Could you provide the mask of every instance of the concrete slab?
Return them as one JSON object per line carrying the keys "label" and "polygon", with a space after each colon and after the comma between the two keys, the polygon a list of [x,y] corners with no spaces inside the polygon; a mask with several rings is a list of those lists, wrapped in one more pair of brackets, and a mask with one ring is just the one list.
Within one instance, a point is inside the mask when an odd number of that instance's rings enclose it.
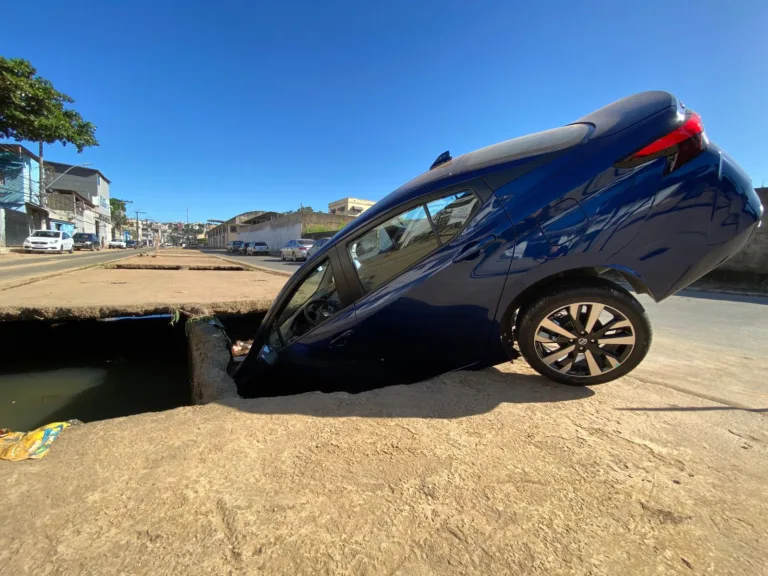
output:
{"label": "concrete slab", "polygon": [[93,268],[56,277],[0,292],[0,319],[41,318],[85,318],[113,316],[126,314],[158,313],[172,307],[190,311],[197,314],[208,311],[220,312],[245,312],[253,310],[266,310],[285,282],[285,277],[255,271],[251,271],[119,270]]}

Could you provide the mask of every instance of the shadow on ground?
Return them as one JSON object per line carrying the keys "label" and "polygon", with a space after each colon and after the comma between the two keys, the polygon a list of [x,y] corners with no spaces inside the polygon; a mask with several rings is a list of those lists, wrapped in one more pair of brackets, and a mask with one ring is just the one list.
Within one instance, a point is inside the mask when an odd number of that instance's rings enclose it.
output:
{"label": "shadow on ground", "polygon": [[[335,393],[312,392],[286,396],[223,400],[219,403],[243,411],[256,414],[294,414],[321,417],[419,418],[440,419],[452,419],[487,413],[503,403],[549,403],[582,400],[595,394],[592,390],[585,387],[558,385],[539,376],[505,373],[492,367],[478,372],[458,372],[445,375],[418,384],[389,386],[352,394],[342,390]],[[354,392],[364,391],[357,388]]]}

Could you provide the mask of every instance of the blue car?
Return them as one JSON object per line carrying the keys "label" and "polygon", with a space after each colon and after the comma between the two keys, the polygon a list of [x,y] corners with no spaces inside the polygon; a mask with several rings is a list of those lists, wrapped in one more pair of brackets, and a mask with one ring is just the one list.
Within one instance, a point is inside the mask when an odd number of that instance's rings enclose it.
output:
{"label": "blue car", "polygon": [[652,330],[642,305],[615,278],[660,301],[681,290],[743,248],[758,227],[763,210],[750,179],[736,163],[706,136],[701,118],[668,92],[655,91],[624,98],[565,126],[500,143],[454,158],[447,152],[440,155],[428,171],[391,193],[336,234],[282,289],[257,332],[251,353],[233,374],[241,396],[272,395],[295,390],[295,383],[303,382],[313,389],[337,389],[363,381],[369,386],[419,381],[452,370],[483,368],[523,356],[538,373],[560,383],[588,386],[622,377],[638,365],[650,349]]}

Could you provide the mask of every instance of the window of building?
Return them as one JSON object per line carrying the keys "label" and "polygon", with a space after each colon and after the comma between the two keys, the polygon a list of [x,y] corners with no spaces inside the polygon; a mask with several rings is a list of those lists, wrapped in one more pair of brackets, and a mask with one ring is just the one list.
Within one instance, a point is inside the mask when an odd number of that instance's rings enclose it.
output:
{"label": "window of building", "polygon": [[351,258],[355,264],[360,281],[366,293],[374,290],[424,257],[438,246],[438,241],[428,219],[424,206],[419,206],[399,215],[368,231],[363,236],[348,244],[348,250]]}
{"label": "window of building", "polygon": [[230,233],[236,233],[237,231],[237,226],[230,226],[230,230],[229,228]]}
{"label": "window of building", "polygon": [[101,179],[99,174],[97,172],[96,176],[96,180],[97,186],[100,186],[101,182]]}

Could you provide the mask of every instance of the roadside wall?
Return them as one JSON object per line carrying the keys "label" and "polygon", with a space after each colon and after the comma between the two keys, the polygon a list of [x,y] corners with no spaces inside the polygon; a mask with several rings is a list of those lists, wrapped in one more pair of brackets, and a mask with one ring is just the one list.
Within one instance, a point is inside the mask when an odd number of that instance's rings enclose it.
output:
{"label": "roadside wall", "polygon": [[[755,235],[743,250],[728,260],[715,270],[719,271],[736,272],[753,274],[768,275],[768,224],[766,214],[764,213],[761,227],[757,231]],[[764,207],[768,210],[768,188],[764,187],[755,189]]]}
{"label": "roadside wall", "polygon": [[279,250],[290,240],[305,237],[308,230],[322,233],[321,237],[331,236],[355,217],[317,213],[302,214],[296,213],[284,215],[276,219],[240,228],[236,238],[234,239],[246,242],[259,241],[266,242],[271,251]]}

